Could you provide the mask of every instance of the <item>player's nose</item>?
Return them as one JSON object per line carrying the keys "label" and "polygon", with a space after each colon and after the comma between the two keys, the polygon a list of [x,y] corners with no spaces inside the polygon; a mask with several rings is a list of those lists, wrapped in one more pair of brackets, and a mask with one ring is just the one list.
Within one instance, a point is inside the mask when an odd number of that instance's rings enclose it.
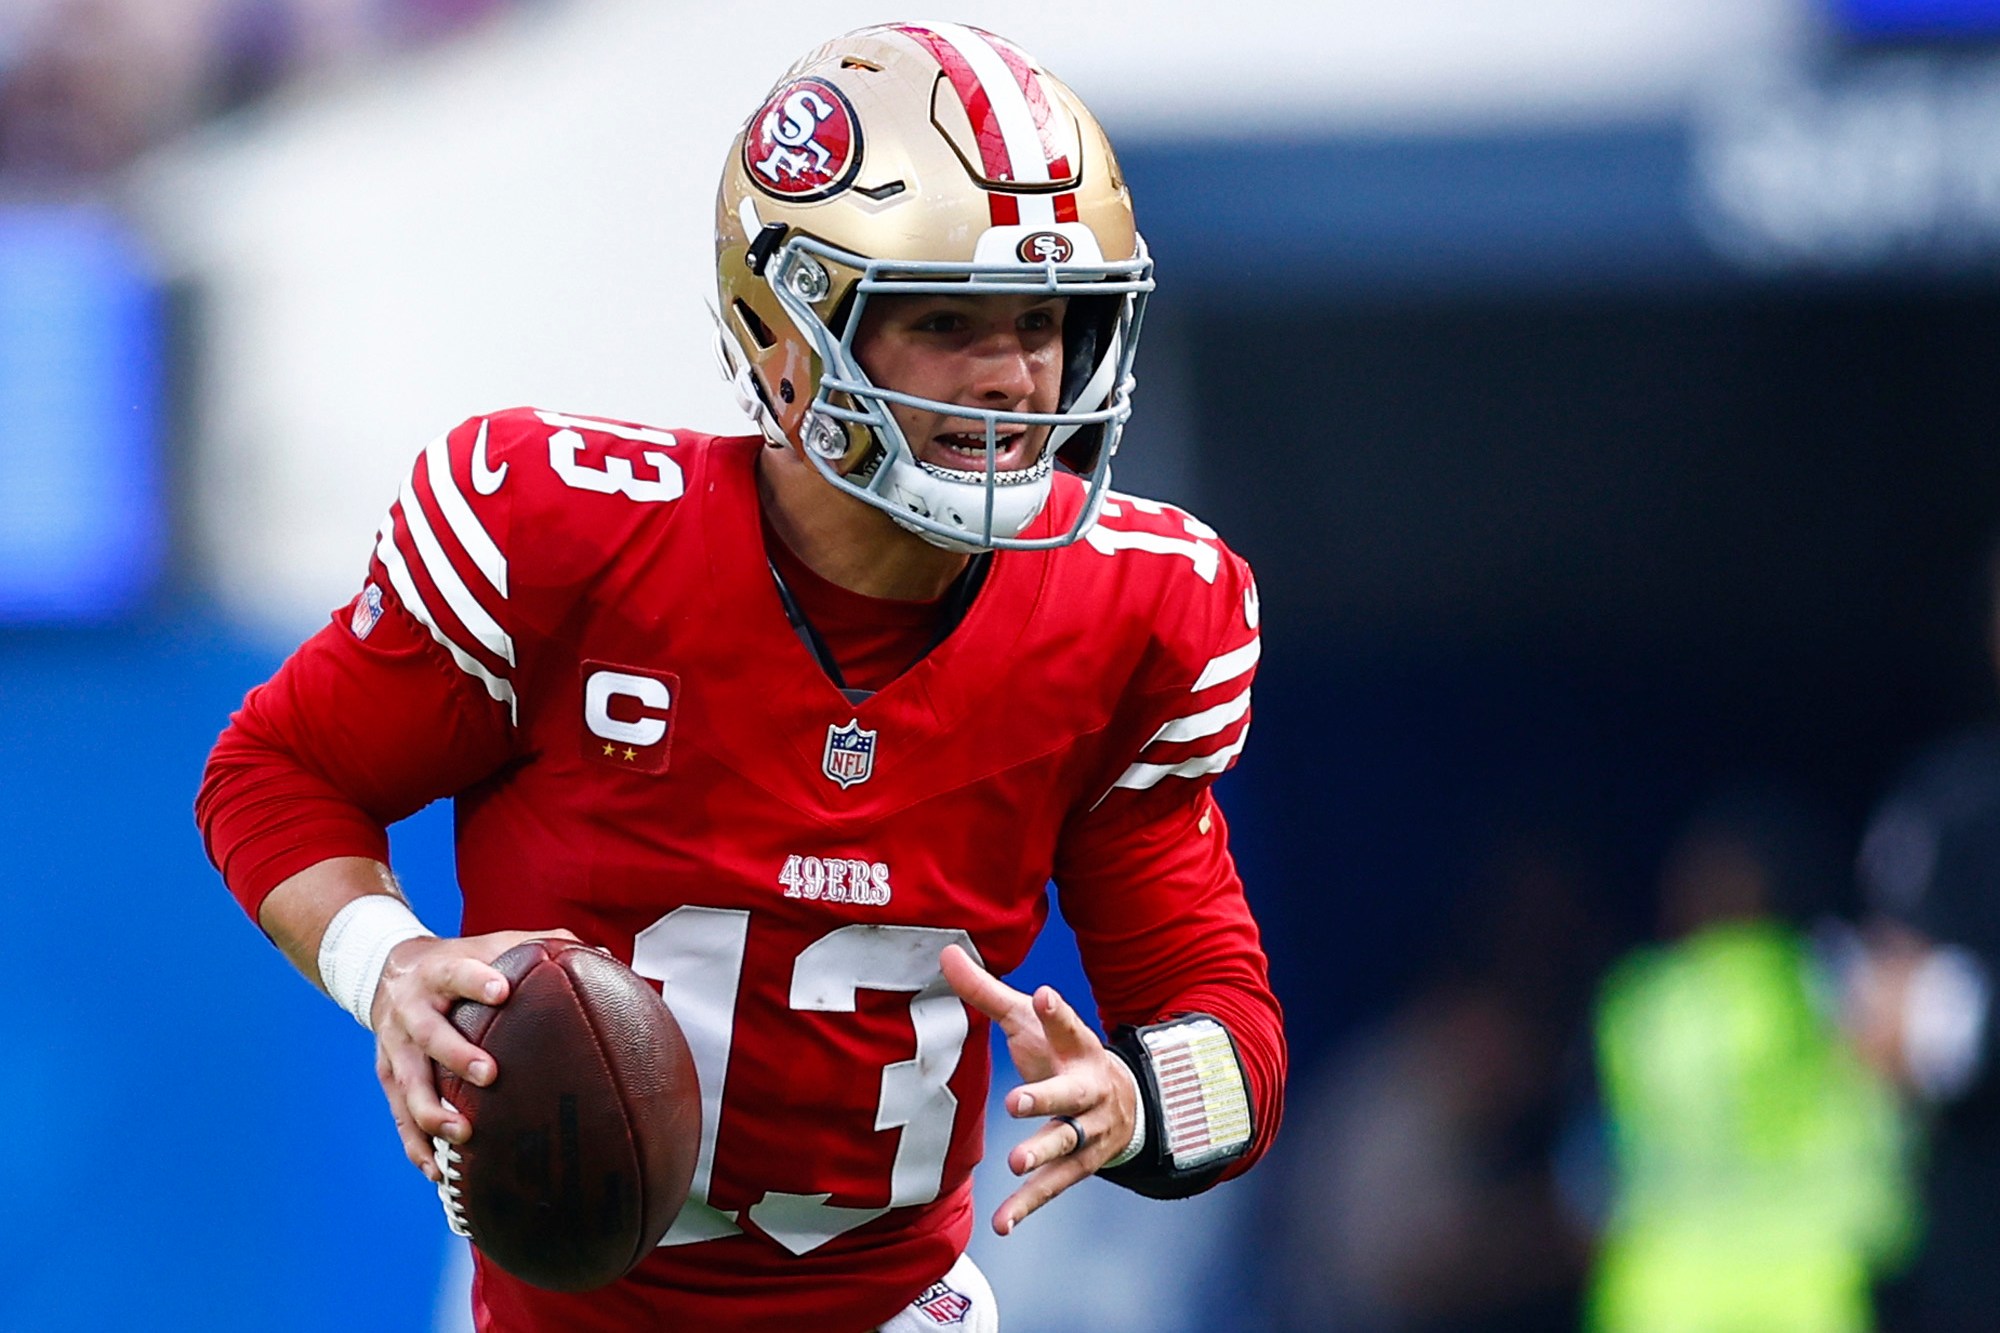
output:
{"label": "player's nose", "polygon": [[1018,332],[1010,331],[983,340],[974,355],[973,388],[976,401],[995,403],[1024,401],[1032,395],[1036,387],[1034,352]]}

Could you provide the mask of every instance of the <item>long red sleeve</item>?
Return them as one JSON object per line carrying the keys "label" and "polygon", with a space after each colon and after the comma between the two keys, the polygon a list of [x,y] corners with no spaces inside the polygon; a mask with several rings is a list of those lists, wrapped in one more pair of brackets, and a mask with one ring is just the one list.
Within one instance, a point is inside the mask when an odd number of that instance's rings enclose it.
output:
{"label": "long red sleeve", "polygon": [[1234,1040],[1251,1088],[1255,1134],[1248,1152],[1231,1164],[1224,1178],[1243,1172],[1266,1151],[1281,1121],[1287,1057],[1280,1006],[1270,986],[1267,962],[1228,848],[1226,823],[1208,788],[1178,785],[1099,807],[1066,837],[1056,875],[1064,917],[1073,928],[1101,1015],[1108,1026],[1151,1024],[1181,1013],[1203,1011],[1222,1021]]}
{"label": "long red sleeve", "polygon": [[387,825],[478,781],[508,759],[511,731],[504,708],[474,689],[422,626],[384,589],[379,621],[344,610],[290,656],[271,680],[251,691],[210,754],[194,808],[211,859],[253,920],[270,890],[291,875],[331,856],[362,856],[387,860]]}

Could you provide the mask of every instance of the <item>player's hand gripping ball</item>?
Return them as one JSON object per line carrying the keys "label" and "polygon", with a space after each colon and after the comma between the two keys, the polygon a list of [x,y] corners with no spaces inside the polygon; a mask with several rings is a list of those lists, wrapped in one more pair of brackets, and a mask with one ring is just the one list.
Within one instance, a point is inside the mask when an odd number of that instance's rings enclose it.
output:
{"label": "player's hand gripping ball", "polygon": [[650,984],[597,948],[547,938],[519,944],[493,962],[510,983],[510,995],[499,1007],[459,1000],[449,1017],[460,1033],[493,1056],[498,1073],[484,1089],[436,1066],[440,1094],[467,1116],[473,1133],[463,1146],[439,1145],[447,1213],[487,1258],[523,1281],[552,1290],[581,1291],[617,1280],[652,1252],[687,1199],[700,1135],[700,1097],[692,1056],[677,1023]]}

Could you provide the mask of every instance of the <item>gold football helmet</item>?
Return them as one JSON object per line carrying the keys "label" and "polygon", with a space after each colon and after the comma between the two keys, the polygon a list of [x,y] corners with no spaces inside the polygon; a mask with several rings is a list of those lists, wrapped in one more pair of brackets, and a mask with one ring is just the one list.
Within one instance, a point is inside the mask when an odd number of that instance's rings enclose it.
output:
{"label": "gold football helmet", "polygon": [[[978,29],[943,23],[886,25],[858,30],[815,49],[787,71],[732,144],[718,194],[716,232],[721,357],[741,402],[771,440],[798,447],[828,480],[938,545],[957,550],[1050,547],[1074,541],[1094,520],[1110,482],[1110,463],[1130,411],[1131,367],[1153,267],[1135,225],[1128,191],[1103,130],[1072,92],[1014,45]],[[1063,380],[1058,411],[1037,414],[941,403],[872,384],[852,355],[852,338],[871,294],[1043,293],[1066,297]],[[917,458],[888,409],[893,402],[984,423],[987,461],[983,471],[942,468]],[[1032,539],[1020,536],[1048,502],[1057,458],[1086,481],[1088,501],[1064,533]],[[1023,470],[997,469],[999,427],[1008,423],[1050,427],[1041,457]]]}

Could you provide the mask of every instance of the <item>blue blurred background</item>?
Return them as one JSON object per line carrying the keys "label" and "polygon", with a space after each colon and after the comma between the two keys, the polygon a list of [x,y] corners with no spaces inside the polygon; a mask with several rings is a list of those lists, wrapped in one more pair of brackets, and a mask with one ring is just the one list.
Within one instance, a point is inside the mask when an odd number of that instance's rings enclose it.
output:
{"label": "blue blurred background", "polygon": [[[1270,1165],[1196,1205],[1156,1209],[1102,1188],[1077,1192],[1005,1245],[977,1242],[1015,1328],[1497,1330],[1578,1327],[1610,1181],[1591,1069],[1591,999],[1614,959],[1653,936],[1661,866],[1694,811],[1732,782],[1778,791],[1827,852],[1785,911],[1800,925],[1858,916],[1850,866],[1867,811],[1897,768],[1927,739],[1991,710],[1982,567],[2000,509],[2000,2],[1913,0],[1459,4],[1263,3],[959,8],[1038,53],[1098,108],[1119,147],[1161,275],[1120,484],[1195,508],[1256,564],[1268,610],[1255,743],[1222,788],[1292,1026],[1293,1117]],[[787,5],[751,35],[723,14],[619,1],[16,0],[0,6],[0,863],[23,952],[0,975],[0,1329],[456,1328],[463,1260],[401,1155],[373,1084],[367,1035],[295,977],[236,909],[205,862],[188,812],[203,756],[233,705],[352,588],[397,474],[430,434],[471,412],[523,401],[710,429],[732,424],[705,350],[707,200],[732,123],[808,40],[887,15],[852,5]],[[434,926],[454,920],[447,812],[432,809],[397,832],[397,868]],[[1080,992],[1074,957],[1054,930],[1023,973]]]}

